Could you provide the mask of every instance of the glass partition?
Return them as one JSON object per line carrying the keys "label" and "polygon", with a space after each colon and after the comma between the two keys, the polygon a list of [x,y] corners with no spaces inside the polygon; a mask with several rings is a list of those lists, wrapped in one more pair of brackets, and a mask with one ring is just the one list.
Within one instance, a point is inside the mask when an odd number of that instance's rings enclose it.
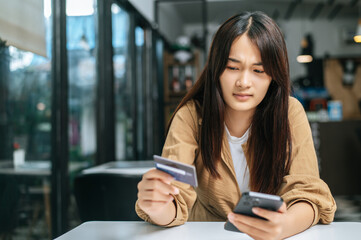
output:
{"label": "glass partition", "polygon": [[116,120],[115,125],[116,123],[116,160],[134,159],[133,145],[134,145],[133,129],[134,121],[133,117],[134,113],[134,105],[135,107],[133,92],[134,83],[132,80],[132,73],[131,69],[132,65],[130,49],[131,45],[129,41],[130,29],[130,17],[127,11],[120,7],[116,4],[112,4],[111,10],[112,12],[112,33],[113,53],[114,81],[115,102]]}
{"label": "glass partition", "polygon": [[52,32],[51,9],[51,0],[44,0],[44,14],[46,38],[47,56],[40,56],[11,46],[7,46],[5,42],[0,43],[0,177],[0,239],[51,239],[50,197],[51,131],[51,100],[52,96],[51,61],[51,40]]}
{"label": "glass partition", "polygon": [[[96,27],[97,23],[96,5],[96,1],[92,0],[66,0],[67,39],[68,71],[69,90],[68,94],[69,122],[68,128],[69,134],[69,166],[68,164],[69,174],[70,192],[73,193],[73,187],[74,177],[84,168],[94,165],[96,152],[96,107],[97,69],[96,65],[97,33]],[[74,196],[71,194],[68,214],[70,228],[74,227],[80,224]]]}
{"label": "glass partition", "polygon": [[[115,82],[114,88],[115,94],[116,128],[116,160],[151,160],[153,154],[160,154],[163,132],[159,130],[163,123],[159,118],[161,114],[161,101],[162,95],[159,88],[162,84],[162,77],[163,73],[162,66],[163,57],[156,56],[160,50],[162,55],[162,49],[158,43],[155,47],[155,38],[154,31],[145,20],[140,17],[139,13],[123,8],[122,5],[112,4],[112,18],[113,58]],[[158,42],[163,42],[160,38]]]}
{"label": "glass partition", "polygon": [[67,38],[68,60],[69,88],[69,126],[70,162],[87,162],[93,165],[96,151],[96,132],[95,113],[96,89],[97,85],[96,80],[96,23],[95,4],[94,0],[80,1],[81,5],[75,0],[67,0]]}
{"label": "glass partition", "polygon": [[137,116],[135,120],[136,122],[136,136],[137,142],[136,146],[137,158],[143,160],[145,159],[145,155],[144,151],[146,142],[145,141],[145,126],[146,120],[145,118],[147,113],[146,104],[145,100],[147,96],[146,95],[147,81],[145,67],[147,63],[145,60],[145,32],[143,28],[139,26],[136,26],[135,31],[135,38],[136,56],[135,54],[136,62],[136,104],[137,102],[136,110]]}

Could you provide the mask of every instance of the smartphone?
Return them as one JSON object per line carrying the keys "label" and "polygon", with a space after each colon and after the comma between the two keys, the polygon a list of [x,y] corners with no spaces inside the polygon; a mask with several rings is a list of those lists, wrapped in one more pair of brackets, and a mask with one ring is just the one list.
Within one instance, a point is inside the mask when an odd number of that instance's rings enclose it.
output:
{"label": "smartphone", "polygon": [[[262,193],[256,192],[244,192],[241,198],[237,204],[233,212],[245,215],[262,219],[265,219],[255,214],[251,211],[253,207],[258,207],[269,210],[274,211],[278,211],[278,210],[281,206],[283,204],[283,200],[280,196]],[[235,231],[239,232],[239,231],[232,223],[227,220],[224,226],[224,229],[231,231]]]}

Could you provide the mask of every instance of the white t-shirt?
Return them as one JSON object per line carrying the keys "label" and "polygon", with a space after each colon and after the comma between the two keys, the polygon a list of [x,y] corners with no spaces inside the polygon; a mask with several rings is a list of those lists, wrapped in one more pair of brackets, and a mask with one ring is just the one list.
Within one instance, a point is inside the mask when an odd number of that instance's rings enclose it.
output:
{"label": "white t-shirt", "polygon": [[230,150],[232,158],[238,184],[241,192],[245,192],[250,190],[249,187],[249,168],[248,168],[246,159],[243,151],[242,144],[246,143],[248,139],[249,129],[247,129],[247,130],[243,136],[239,138],[237,137],[231,136],[228,129],[226,125],[225,126],[225,127],[230,148]]}

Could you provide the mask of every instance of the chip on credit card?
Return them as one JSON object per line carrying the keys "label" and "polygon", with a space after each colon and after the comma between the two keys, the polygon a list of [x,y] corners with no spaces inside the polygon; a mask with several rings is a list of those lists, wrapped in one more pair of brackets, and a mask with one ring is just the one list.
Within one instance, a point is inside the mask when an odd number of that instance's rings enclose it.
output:
{"label": "chip on credit card", "polygon": [[199,186],[198,185],[197,179],[196,170],[194,166],[169,159],[160,156],[154,155],[153,158],[154,158],[155,166],[157,169],[167,173],[171,175],[178,181],[189,184],[195,187]]}

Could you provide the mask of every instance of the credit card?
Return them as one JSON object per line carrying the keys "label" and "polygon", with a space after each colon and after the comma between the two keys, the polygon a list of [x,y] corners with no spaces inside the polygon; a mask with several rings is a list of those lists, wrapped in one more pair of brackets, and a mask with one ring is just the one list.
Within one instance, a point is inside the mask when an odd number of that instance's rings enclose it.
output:
{"label": "credit card", "polygon": [[171,175],[178,181],[189,184],[195,187],[199,186],[198,185],[197,179],[196,170],[194,166],[165,158],[160,156],[154,155],[153,155],[155,166],[157,169],[167,173]]}

